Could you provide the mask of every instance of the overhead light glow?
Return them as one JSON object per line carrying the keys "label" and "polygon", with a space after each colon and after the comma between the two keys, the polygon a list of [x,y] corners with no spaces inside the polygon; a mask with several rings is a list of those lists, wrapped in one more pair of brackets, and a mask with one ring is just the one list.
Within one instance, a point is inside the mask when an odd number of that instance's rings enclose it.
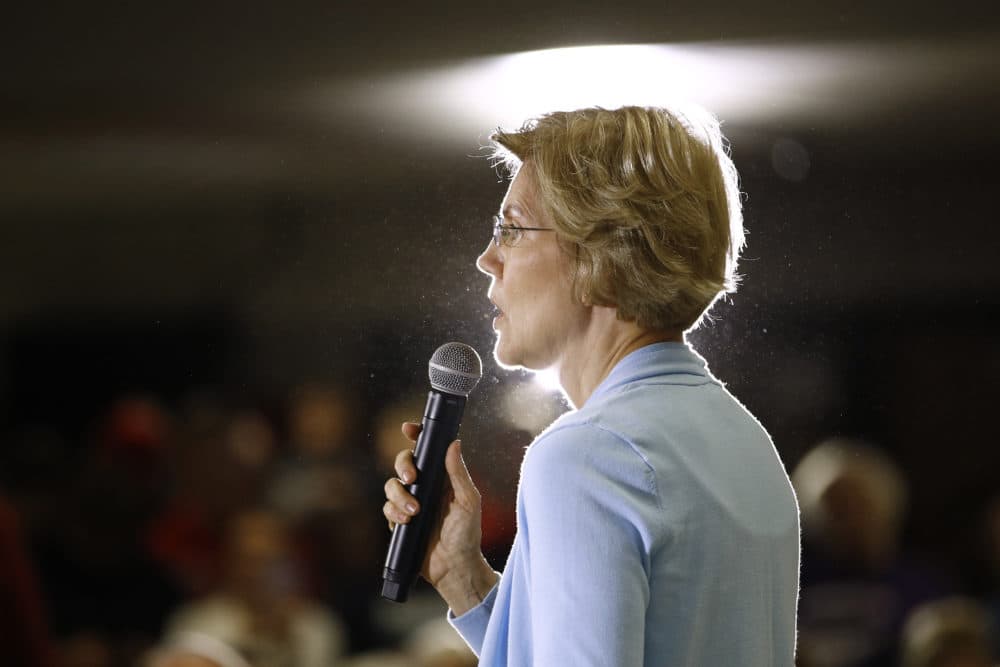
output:
{"label": "overhead light glow", "polygon": [[743,53],[736,55],[716,47],[653,45],[612,45],[549,49],[471,60],[455,66],[400,74],[377,82],[367,81],[338,96],[339,103],[351,106],[358,118],[393,120],[385,129],[410,131],[421,126],[439,136],[462,136],[465,143],[496,126],[517,127],[527,119],[549,111],[594,106],[614,108],[624,105],[673,105],[692,102],[714,110],[734,108],[751,90],[754,101],[767,94],[778,95],[777,78],[784,84],[796,67],[786,62],[781,65],[782,77],[775,77],[776,67],[769,67]]}
{"label": "overhead light glow", "polygon": [[698,64],[677,47],[642,45],[579,47],[526,52],[489,59],[438,76],[440,112],[450,115],[449,110],[461,110],[463,116],[478,119],[492,115],[500,125],[517,126],[527,118],[552,110],[577,108],[596,105],[613,108],[628,104],[650,105],[671,103],[682,99],[693,100],[700,96],[699,79],[705,80],[704,63]]}
{"label": "overhead light glow", "polygon": [[[339,123],[350,122],[377,127],[382,134],[438,144],[444,141],[462,145],[485,144],[486,136],[496,127],[516,128],[528,118],[550,111],[596,106],[696,104],[710,110],[725,122],[752,125],[767,122],[841,122],[853,116],[863,117],[877,110],[898,108],[899,103],[940,87],[940,79],[961,71],[979,50],[943,46],[935,50],[924,44],[842,44],[713,43],[672,45],[656,44],[586,46],[534,51],[467,60],[449,66],[401,72],[386,76],[373,76],[325,90],[319,103],[323,114]],[[315,89],[310,95],[315,106]]]}

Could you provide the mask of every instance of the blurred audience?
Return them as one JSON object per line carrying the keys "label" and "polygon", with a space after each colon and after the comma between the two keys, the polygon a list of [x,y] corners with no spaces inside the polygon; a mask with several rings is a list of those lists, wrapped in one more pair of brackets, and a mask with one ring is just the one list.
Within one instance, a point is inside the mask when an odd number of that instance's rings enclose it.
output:
{"label": "blurred audience", "polygon": [[375,417],[373,430],[374,444],[376,455],[376,464],[378,472],[391,473],[394,469],[395,458],[400,451],[407,446],[408,442],[402,434],[401,427],[403,422],[421,423],[426,401],[426,393],[412,392],[382,408]]}
{"label": "blurred audience", "polygon": [[982,599],[986,609],[992,618],[993,626],[998,631],[994,636],[994,651],[1000,653],[1000,604],[1000,492],[990,499],[983,511],[979,528],[982,547],[980,557],[984,563],[984,575],[979,590],[979,594]]}
{"label": "blurred audience", "polygon": [[249,510],[235,515],[225,530],[223,578],[219,589],[178,609],[169,619],[167,636],[176,642],[187,632],[208,637],[234,650],[254,667],[332,667],[344,653],[347,638],[340,622],[327,608],[303,594],[301,583],[302,572],[296,557],[292,536],[285,521],[271,511]]}
{"label": "blurred audience", "polygon": [[172,421],[166,409],[155,399],[144,396],[125,396],[114,402],[98,420],[74,472],[61,487],[51,490],[59,513],[46,518],[53,523],[39,532],[33,548],[37,569],[43,573],[42,585],[61,664],[71,666],[102,667],[134,664],[141,652],[158,636],[165,611],[180,601],[180,591],[148,554],[142,540],[148,520],[163,504],[169,477],[167,458]]}
{"label": "blurred audience", "polygon": [[0,496],[0,645],[3,657],[3,664],[12,667],[47,667],[53,664],[48,629],[35,570],[27,555],[17,514],[4,498]]}
{"label": "blurred audience", "polygon": [[906,621],[902,635],[902,667],[994,667],[996,658],[993,646],[996,629],[987,611],[978,603],[969,598],[953,597],[924,604],[913,611]]}
{"label": "blurred audience", "polygon": [[276,455],[277,440],[273,427],[261,414],[249,409],[229,410],[214,396],[202,393],[189,396],[181,413],[181,425],[174,440],[171,457],[172,477],[169,497],[163,509],[150,521],[146,536],[147,548],[187,595],[202,595],[216,582],[222,546],[220,537],[226,524],[235,513],[262,503]]}
{"label": "blurred audience", "polygon": [[354,656],[346,662],[344,667],[475,667],[478,661],[475,655],[441,614],[412,628],[402,642],[401,647],[395,650],[376,650]]}
{"label": "blurred audience", "polygon": [[404,643],[404,649],[412,658],[415,664],[421,667],[475,667],[479,661],[460,636],[442,615],[424,623],[415,629]]}
{"label": "blurred audience", "polygon": [[419,667],[414,662],[411,656],[401,651],[389,650],[374,650],[355,655],[345,662],[343,667]]}
{"label": "blurred audience", "polygon": [[[45,426],[21,426],[0,456],[0,608],[0,665],[99,667],[457,667],[475,664],[475,658],[444,619],[445,610],[437,595],[422,596],[419,582],[406,606],[379,599],[378,582],[389,534],[379,513],[382,479],[406,441],[399,430],[402,421],[420,421],[426,394],[418,390],[376,413],[366,438],[363,408],[342,387],[308,383],[289,394],[285,419],[207,392],[191,393],[175,411],[147,395],[124,395],[110,404],[78,441]],[[799,664],[803,667],[985,667],[997,664],[997,620],[1000,615],[1000,494],[977,513],[975,538],[969,522],[954,529],[967,539],[966,571],[967,599],[945,599],[954,589],[944,577],[901,546],[908,505],[906,480],[889,456],[864,442],[840,438],[824,441],[805,455],[791,475],[801,507],[804,542],[799,620]],[[512,499],[492,491],[511,487],[528,434],[499,419],[480,429],[469,455],[484,499],[484,547],[497,568],[503,565],[513,532]]]}
{"label": "blurred audience", "polygon": [[307,383],[292,391],[288,408],[287,439],[282,460],[277,464],[268,490],[268,500],[303,536],[309,548],[309,585],[322,600],[337,610],[348,626],[351,652],[380,646],[383,640],[373,622],[371,607],[380,572],[382,522],[378,513],[372,511],[381,496],[381,478],[375,474],[374,455],[363,435],[363,420],[355,398],[340,387],[332,384]]}
{"label": "blurred audience", "polygon": [[211,636],[198,633],[190,632],[180,634],[168,643],[153,649],[147,656],[144,662],[144,667],[252,667],[241,654],[225,643]]}
{"label": "blurred audience", "polygon": [[307,384],[293,391],[288,417],[288,439],[285,458],[280,462],[272,480],[269,493],[272,504],[292,521],[302,521],[315,514],[335,513],[352,506],[363,491],[362,482],[354,471],[359,458],[357,412],[344,391],[331,385]]}
{"label": "blurred audience", "polygon": [[900,535],[907,504],[907,484],[897,467],[884,453],[860,441],[839,438],[823,442],[806,454],[791,475],[800,503],[803,534],[802,574],[799,607],[799,661],[812,667],[871,667],[897,664],[898,656],[898,636],[906,615],[920,603],[941,596],[947,589],[941,576],[900,552]]}

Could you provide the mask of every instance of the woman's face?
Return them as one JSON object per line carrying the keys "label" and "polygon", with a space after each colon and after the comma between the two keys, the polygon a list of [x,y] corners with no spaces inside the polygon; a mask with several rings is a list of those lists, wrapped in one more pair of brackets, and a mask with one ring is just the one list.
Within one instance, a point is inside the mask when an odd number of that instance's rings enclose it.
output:
{"label": "woman's face", "polygon": [[[539,370],[559,365],[575,340],[584,332],[589,310],[573,297],[572,283],[574,266],[572,260],[560,246],[556,233],[545,231],[523,231],[513,245],[495,246],[492,240],[477,261],[479,269],[493,278],[488,297],[501,311],[494,323],[497,339],[493,355],[502,366]],[[503,224],[523,227],[554,228],[537,192],[531,162],[526,162],[515,176],[502,203]]]}

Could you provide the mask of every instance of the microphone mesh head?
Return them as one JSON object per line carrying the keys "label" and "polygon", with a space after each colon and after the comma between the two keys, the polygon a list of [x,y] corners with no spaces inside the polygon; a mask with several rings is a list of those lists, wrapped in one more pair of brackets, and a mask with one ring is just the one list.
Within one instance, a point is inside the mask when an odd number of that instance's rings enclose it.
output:
{"label": "microphone mesh head", "polygon": [[457,342],[451,342],[443,345],[434,352],[429,364],[429,375],[432,388],[449,394],[467,396],[475,388],[482,376],[482,364],[478,353],[471,347],[465,344]]}

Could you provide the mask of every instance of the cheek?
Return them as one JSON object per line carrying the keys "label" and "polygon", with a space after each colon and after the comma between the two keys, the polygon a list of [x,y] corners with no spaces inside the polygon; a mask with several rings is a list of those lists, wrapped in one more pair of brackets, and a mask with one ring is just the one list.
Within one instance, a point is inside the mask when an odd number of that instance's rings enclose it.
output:
{"label": "cheek", "polygon": [[530,310],[532,316],[549,318],[554,314],[553,309],[563,312],[576,303],[572,293],[572,269],[567,258],[557,249],[553,248],[548,252],[542,253],[531,259],[518,257],[506,266],[503,275],[503,290],[508,299],[511,310],[517,312]]}

